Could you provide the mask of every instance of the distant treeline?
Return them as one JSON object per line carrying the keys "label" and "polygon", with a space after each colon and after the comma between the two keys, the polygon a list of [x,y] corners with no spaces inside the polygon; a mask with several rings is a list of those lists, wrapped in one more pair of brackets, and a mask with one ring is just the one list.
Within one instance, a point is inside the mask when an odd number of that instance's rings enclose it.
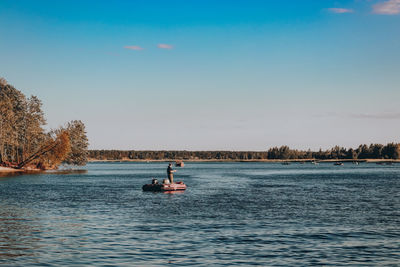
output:
{"label": "distant treeline", "polygon": [[240,160],[296,160],[315,159],[319,160],[334,159],[400,159],[400,144],[390,143],[386,145],[377,144],[361,145],[355,149],[351,148],[347,149],[343,147],[336,146],[332,149],[315,151],[307,150],[308,151],[290,149],[288,146],[284,146],[271,148],[267,151],[256,152],[252,151],[138,151],[132,150],[128,151],[122,150],[89,150],[89,158],[97,160],[122,160],[126,159],[135,160]]}

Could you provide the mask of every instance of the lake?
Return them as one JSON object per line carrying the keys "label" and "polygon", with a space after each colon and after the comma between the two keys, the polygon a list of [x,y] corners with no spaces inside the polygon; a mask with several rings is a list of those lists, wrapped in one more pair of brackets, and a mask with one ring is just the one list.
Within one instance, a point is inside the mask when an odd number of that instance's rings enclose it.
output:
{"label": "lake", "polygon": [[400,163],[389,166],[363,163],[359,165],[348,163],[336,167],[332,163],[283,165],[276,163],[188,163],[175,174],[175,181],[183,180],[189,187],[185,192],[175,194],[142,192],[141,186],[154,178],[165,179],[167,163],[92,163],[85,167],[87,172],[51,173],[0,178],[0,264],[11,266],[105,266],[109,265],[128,266],[247,266],[251,265],[274,266],[346,265],[395,266],[400,264]]}

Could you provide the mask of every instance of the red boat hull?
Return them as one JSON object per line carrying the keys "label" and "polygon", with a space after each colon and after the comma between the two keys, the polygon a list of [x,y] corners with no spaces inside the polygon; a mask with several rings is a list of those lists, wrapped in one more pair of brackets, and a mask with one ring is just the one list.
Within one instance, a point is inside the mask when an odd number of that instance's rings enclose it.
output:
{"label": "red boat hull", "polygon": [[186,190],[187,186],[182,182],[176,182],[178,183],[168,184],[149,184],[143,185],[142,190],[145,191],[161,192],[172,191],[181,191]]}

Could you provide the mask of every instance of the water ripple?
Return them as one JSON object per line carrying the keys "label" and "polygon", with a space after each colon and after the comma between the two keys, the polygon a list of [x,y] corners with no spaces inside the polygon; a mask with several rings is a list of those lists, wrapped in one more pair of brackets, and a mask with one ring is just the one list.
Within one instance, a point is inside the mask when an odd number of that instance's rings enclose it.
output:
{"label": "water ripple", "polygon": [[9,266],[182,266],[279,266],[342,265],[396,266],[400,261],[400,170],[398,164],[390,167],[367,164],[356,165],[348,164],[339,168],[330,164],[283,166],[279,164],[253,163],[216,163],[188,164],[177,172],[177,180],[183,179],[189,186],[186,192],[179,194],[145,193],[141,191],[141,186],[155,177],[161,179],[165,172],[165,164],[157,163],[89,164],[87,172],[27,175],[0,179],[0,263]]}

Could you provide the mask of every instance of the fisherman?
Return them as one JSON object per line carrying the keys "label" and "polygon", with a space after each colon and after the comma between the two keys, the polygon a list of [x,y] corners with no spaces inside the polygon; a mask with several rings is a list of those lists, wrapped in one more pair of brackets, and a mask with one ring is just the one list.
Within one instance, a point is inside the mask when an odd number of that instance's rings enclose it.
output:
{"label": "fisherman", "polygon": [[167,172],[168,178],[171,184],[173,183],[173,173],[177,171],[175,170],[173,170],[172,167],[172,163],[169,163],[167,170]]}

